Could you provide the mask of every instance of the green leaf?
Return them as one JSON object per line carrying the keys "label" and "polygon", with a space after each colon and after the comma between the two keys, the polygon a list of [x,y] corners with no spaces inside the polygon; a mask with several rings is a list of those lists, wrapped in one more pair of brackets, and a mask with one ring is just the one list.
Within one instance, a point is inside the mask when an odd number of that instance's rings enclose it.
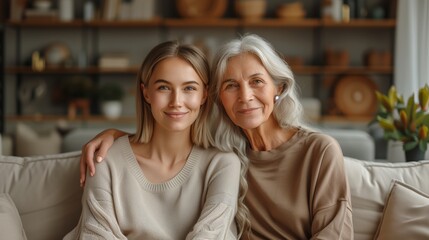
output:
{"label": "green leaf", "polygon": [[408,151],[416,147],[417,147],[418,143],[417,141],[412,141],[414,142],[408,142],[404,143],[403,148],[405,151]]}
{"label": "green leaf", "polygon": [[384,137],[385,139],[389,139],[393,140],[400,141],[402,140],[402,136],[398,131],[394,131],[392,132],[386,132],[384,133]]}
{"label": "green leaf", "polygon": [[419,146],[420,150],[424,151],[424,153],[427,149],[427,142],[423,140],[422,140],[420,141],[419,142]]}
{"label": "green leaf", "polygon": [[416,107],[414,99],[414,94],[412,94],[409,98],[408,100],[406,109],[407,115],[409,118],[409,120],[410,122],[414,120],[415,116],[415,112],[417,108]]}
{"label": "green leaf", "polygon": [[425,125],[425,126],[429,126],[429,114],[425,114],[427,115],[422,115],[418,117],[417,118],[415,124],[416,122],[416,126]]}

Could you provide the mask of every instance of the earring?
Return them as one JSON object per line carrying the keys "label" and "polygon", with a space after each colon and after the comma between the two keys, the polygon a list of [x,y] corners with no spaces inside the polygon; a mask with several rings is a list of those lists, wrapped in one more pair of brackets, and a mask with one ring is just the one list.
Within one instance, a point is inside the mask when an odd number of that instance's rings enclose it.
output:
{"label": "earring", "polygon": [[274,102],[277,102],[279,99],[280,98],[279,95],[275,95],[274,100]]}

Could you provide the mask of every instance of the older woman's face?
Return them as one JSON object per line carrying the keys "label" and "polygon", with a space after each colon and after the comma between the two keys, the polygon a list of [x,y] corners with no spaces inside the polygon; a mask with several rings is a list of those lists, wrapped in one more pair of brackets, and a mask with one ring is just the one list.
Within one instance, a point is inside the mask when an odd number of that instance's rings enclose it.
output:
{"label": "older woman's face", "polygon": [[252,129],[260,126],[268,120],[272,115],[274,104],[274,97],[279,91],[270,75],[257,57],[253,54],[245,53],[231,58],[228,62],[226,71],[221,81],[220,94],[220,98],[226,112],[232,121],[238,126],[244,129]]}

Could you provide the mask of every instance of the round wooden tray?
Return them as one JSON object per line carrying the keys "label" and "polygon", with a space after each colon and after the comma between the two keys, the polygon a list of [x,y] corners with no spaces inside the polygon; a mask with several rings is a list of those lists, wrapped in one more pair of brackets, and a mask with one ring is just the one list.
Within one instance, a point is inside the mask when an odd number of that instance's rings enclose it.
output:
{"label": "round wooden tray", "polygon": [[227,7],[228,1],[226,0],[176,0],[176,4],[178,12],[181,17],[188,18],[218,18],[223,16]]}
{"label": "round wooden tray", "polygon": [[335,104],[340,111],[344,114],[348,116],[372,116],[376,109],[377,105],[377,101],[375,91],[377,88],[376,84],[369,78],[365,76],[357,75],[348,75],[339,79],[335,87],[334,100]]}

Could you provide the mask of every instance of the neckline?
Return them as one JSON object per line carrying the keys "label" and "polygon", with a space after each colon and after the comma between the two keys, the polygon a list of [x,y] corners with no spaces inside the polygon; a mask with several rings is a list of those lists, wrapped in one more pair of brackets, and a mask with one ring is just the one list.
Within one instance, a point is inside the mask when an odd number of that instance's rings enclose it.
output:
{"label": "neckline", "polygon": [[298,128],[297,132],[287,141],[286,141],[280,145],[276,148],[266,151],[260,151],[252,150],[249,146],[247,149],[247,155],[249,159],[249,161],[253,162],[257,162],[261,161],[265,162],[268,160],[272,159],[272,156],[284,151],[286,149],[292,146],[301,139],[303,138],[301,137],[307,133],[308,132],[301,128]]}
{"label": "neckline", "polygon": [[190,153],[184,165],[180,171],[172,178],[164,182],[160,183],[154,183],[148,180],[141,169],[133,152],[128,138],[125,138],[126,141],[125,146],[126,148],[124,152],[126,158],[131,169],[131,172],[146,190],[155,192],[159,192],[175,188],[183,184],[189,177],[193,169],[197,162],[197,160],[201,158],[201,151],[197,146],[193,145]]}

